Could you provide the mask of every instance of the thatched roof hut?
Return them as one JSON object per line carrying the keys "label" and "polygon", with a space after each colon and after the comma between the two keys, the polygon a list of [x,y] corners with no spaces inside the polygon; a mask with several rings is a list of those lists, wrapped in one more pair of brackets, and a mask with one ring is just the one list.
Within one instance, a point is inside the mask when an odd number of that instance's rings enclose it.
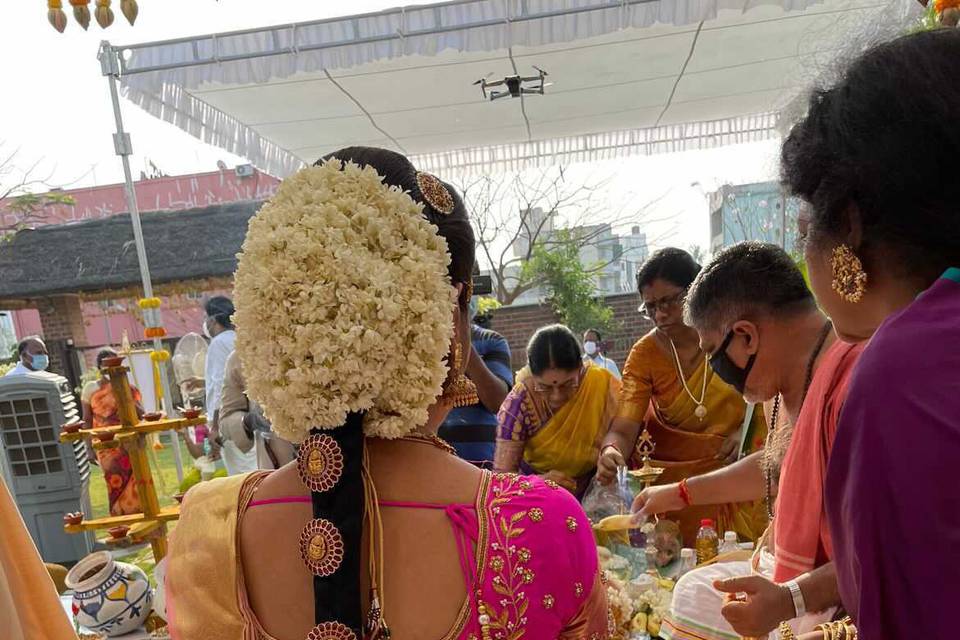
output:
{"label": "thatched roof hut", "polygon": [[[140,284],[140,274],[129,213],[85,222],[51,226],[18,232],[11,241],[0,243],[0,299],[22,299],[123,288]],[[183,211],[152,212],[142,216],[142,226],[152,280],[157,283],[232,276],[237,264],[236,258],[246,233],[248,221],[262,205],[262,200],[230,203]]]}

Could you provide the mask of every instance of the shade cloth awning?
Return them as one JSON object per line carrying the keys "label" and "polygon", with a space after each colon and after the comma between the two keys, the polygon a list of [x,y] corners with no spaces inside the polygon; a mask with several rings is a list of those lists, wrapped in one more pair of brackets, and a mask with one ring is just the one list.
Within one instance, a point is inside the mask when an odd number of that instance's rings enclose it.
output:
{"label": "shade cloth awning", "polygon": [[[461,0],[372,14],[115,48],[120,54],[123,94],[155,116],[174,124],[201,139],[245,157],[265,171],[282,176],[339,147],[356,144],[390,147],[413,157],[419,166],[436,172],[510,170],[538,164],[603,159],[627,154],[687,150],[774,137],[781,111],[802,92],[821,67],[867,26],[902,20],[907,0],[898,15],[885,0]],[[549,72],[546,94],[485,101],[475,80],[536,74],[535,67]]]}

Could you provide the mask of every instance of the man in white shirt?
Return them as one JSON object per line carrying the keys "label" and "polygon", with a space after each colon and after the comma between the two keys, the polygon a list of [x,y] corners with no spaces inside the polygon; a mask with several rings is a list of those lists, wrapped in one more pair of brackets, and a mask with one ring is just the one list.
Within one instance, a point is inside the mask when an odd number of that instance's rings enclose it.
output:
{"label": "man in white shirt", "polygon": [[16,366],[7,373],[6,376],[13,376],[46,371],[49,365],[49,358],[47,349],[42,339],[38,336],[32,336],[22,339],[18,345],[18,352],[19,360]]}
{"label": "man in white shirt", "polygon": [[594,329],[589,329],[584,333],[583,338],[585,355],[583,360],[591,362],[597,366],[604,368],[610,371],[617,379],[621,379],[621,374],[615,362],[611,359],[604,356],[601,350],[602,346],[602,338],[599,332]]}
{"label": "man in white shirt", "polygon": [[211,431],[210,435],[213,446],[213,453],[221,455],[228,475],[243,474],[257,469],[255,452],[252,448],[245,454],[234,442],[224,439],[219,428],[219,417],[227,360],[234,349],[236,334],[232,319],[235,309],[231,300],[223,296],[214,296],[205,303],[206,316],[203,326],[204,335],[210,339],[206,357],[205,368],[206,414],[211,421]]}

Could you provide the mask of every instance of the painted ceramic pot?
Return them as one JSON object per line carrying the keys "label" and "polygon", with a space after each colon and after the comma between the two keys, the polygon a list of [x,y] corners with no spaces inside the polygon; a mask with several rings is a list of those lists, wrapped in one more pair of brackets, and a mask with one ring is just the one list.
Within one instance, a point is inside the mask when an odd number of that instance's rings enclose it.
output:
{"label": "painted ceramic pot", "polygon": [[100,551],[85,557],[72,568],[66,578],[66,586],[74,591],[73,606],[78,623],[91,631],[104,633],[109,636],[116,636],[132,632],[141,626],[152,610],[153,592],[143,571],[133,565],[114,561],[109,551]]}

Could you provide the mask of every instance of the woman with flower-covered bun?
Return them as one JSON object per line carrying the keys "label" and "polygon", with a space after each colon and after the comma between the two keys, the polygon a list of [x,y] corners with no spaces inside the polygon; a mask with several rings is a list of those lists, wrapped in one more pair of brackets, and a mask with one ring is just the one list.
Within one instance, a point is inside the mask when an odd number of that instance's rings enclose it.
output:
{"label": "woman with flower-covered bun", "polygon": [[173,637],[182,640],[347,640],[357,638],[604,638],[608,636],[606,600],[589,523],[571,495],[541,478],[488,473],[458,459],[435,433],[451,408],[475,402],[475,390],[463,373],[470,353],[468,313],[475,241],[462,200],[448,184],[415,169],[405,157],[390,151],[363,147],[340,150],[288,179],[251,221],[236,275],[237,350],[247,374],[249,395],[261,403],[278,436],[299,444],[298,460],[280,469],[204,483],[188,492],[171,546],[165,582],[167,613]]}

